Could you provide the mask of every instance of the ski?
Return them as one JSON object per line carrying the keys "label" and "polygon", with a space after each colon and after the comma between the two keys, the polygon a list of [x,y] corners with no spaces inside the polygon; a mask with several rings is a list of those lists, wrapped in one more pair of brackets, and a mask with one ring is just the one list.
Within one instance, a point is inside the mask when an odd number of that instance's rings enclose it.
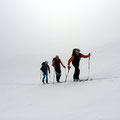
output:
{"label": "ski", "polygon": [[81,79],[75,82],[80,82],[89,81],[94,80],[92,78],[89,78],[85,79]]}
{"label": "ski", "polygon": [[54,84],[52,85],[56,84],[65,83],[65,81],[59,81],[61,82],[56,82],[52,83],[54,82],[45,83],[42,85]]}
{"label": "ski", "polygon": [[[60,81],[60,82],[55,82],[53,83],[53,82],[44,83],[43,85],[52,84],[54,85],[54,84],[66,83],[66,82],[70,82],[70,81]],[[73,81],[73,82],[85,82],[85,81],[91,81],[91,80],[95,80],[93,78],[80,79],[81,80]],[[72,81],[71,82],[72,82]]]}

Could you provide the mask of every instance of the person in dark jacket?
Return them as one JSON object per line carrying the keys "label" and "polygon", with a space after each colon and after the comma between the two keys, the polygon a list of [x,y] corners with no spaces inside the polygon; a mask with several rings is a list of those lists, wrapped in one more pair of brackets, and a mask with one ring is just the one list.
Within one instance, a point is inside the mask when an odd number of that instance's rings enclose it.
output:
{"label": "person in dark jacket", "polygon": [[61,69],[60,64],[65,68],[65,67],[59,57],[60,56],[55,56],[57,57],[53,58],[52,65],[54,67],[56,75],[56,81],[59,82],[60,82],[61,73]]}
{"label": "person in dark jacket", "polygon": [[74,51],[73,52],[71,57],[68,61],[68,70],[70,70],[70,63],[72,62],[73,67],[74,65],[75,71],[73,77],[74,82],[75,81],[78,81],[79,79],[80,70],[79,67],[79,63],[81,59],[82,58],[86,58],[90,57],[91,54],[90,53],[87,55],[83,55],[85,54],[80,53],[80,50],[76,48],[72,50]]}
{"label": "person in dark jacket", "polygon": [[50,75],[50,68],[48,64],[48,61],[44,61],[46,62],[43,62],[41,68],[40,69],[43,73],[43,77],[42,81],[44,84],[44,80],[46,76],[46,83],[48,83],[48,70]]}

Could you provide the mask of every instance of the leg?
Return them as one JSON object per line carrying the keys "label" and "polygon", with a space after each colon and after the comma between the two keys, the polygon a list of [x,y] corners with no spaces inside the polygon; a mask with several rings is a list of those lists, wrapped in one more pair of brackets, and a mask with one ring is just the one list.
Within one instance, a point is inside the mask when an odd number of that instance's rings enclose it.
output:
{"label": "leg", "polygon": [[75,81],[79,80],[79,77],[80,71],[78,67],[75,67],[75,71],[73,77],[73,78]]}
{"label": "leg", "polygon": [[59,70],[58,68],[56,71],[56,81],[59,82],[60,82],[61,72],[60,68]]}
{"label": "leg", "polygon": [[79,79],[80,69],[78,67],[77,69],[76,76],[79,81]]}
{"label": "leg", "polygon": [[48,73],[46,71],[46,83],[48,83]]}
{"label": "leg", "polygon": [[56,81],[59,82],[60,82],[60,79],[61,75],[57,75],[56,73]]}
{"label": "leg", "polygon": [[45,72],[43,72],[43,77],[42,82],[44,83],[45,76]]}

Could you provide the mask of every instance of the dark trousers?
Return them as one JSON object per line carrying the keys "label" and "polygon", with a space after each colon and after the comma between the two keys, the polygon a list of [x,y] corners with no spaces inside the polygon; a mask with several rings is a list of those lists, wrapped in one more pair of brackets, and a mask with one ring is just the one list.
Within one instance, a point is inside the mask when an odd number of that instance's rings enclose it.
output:
{"label": "dark trousers", "polygon": [[60,79],[61,75],[57,75],[56,73],[56,81],[59,82],[60,82]]}
{"label": "dark trousers", "polygon": [[56,75],[56,81],[59,82],[60,82],[61,72],[61,70],[59,69],[55,69]]}
{"label": "dark trousers", "polygon": [[74,80],[78,80],[79,78],[80,70],[78,66],[74,66],[75,70],[73,77]]}

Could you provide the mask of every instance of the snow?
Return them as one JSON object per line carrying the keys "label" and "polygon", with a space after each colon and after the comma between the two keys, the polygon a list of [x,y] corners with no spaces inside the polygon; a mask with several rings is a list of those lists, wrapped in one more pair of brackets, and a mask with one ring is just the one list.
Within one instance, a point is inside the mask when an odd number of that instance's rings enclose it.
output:
{"label": "snow", "polygon": [[85,120],[94,119],[100,120],[98,119],[107,120],[105,119],[114,120],[112,119],[119,120],[120,118],[119,114],[120,106],[119,102],[120,100],[120,83],[119,79],[110,79],[108,80],[104,80],[98,81],[100,80],[77,83],[71,83],[73,82],[63,84],[49,85],[26,85],[28,84],[22,85],[2,85],[0,88],[1,89],[0,93],[1,97],[0,102],[0,114],[1,112],[0,118],[3,120],[12,120],[16,119],[20,120],[21,119],[25,120],[27,119],[31,120],[36,119],[36,120],[40,119],[44,120],[53,119],[63,119],[72,120],[76,119],[77,120],[81,119]]}
{"label": "snow", "polygon": [[[59,120],[120,120],[120,113],[119,115],[120,107],[120,58],[118,54],[120,42],[113,42],[112,44],[108,44],[95,48],[91,49],[92,56],[91,57],[91,76],[94,80],[83,82],[73,82],[71,77],[73,73],[71,72],[69,73],[68,82],[65,83],[55,84],[42,85],[39,79],[39,66],[38,68],[39,61],[39,57],[35,57],[35,58],[31,60],[28,58],[31,61],[24,61],[21,57],[21,61],[19,58],[13,61],[4,61],[6,68],[1,65],[0,91],[0,120]],[[87,72],[84,76],[82,73],[86,71],[83,66],[87,63],[87,60],[81,60],[81,75],[83,78],[87,77]],[[62,68],[62,73],[61,81],[64,81],[65,77],[64,75],[64,71]],[[50,81],[52,81],[53,70],[51,74]]]}
{"label": "snow", "polygon": [[[119,54],[120,48],[120,0],[59,0],[1,0],[0,3],[0,120],[120,120],[120,58]],[[71,69],[66,83],[43,85],[40,79],[41,78],[40,67],[42,62],[48,60],[51,69],[51,73],[49,76],[49,82],[53,82],[54,70],[51,65],[52,59],[57,55],[59,55],[64,65],[67,65],[67,62],[71,55],[73,48],[80,48],[82,54],[87,54],[91,51],[91,59],[90,76],[94,80],[83,82],[74,82],[72,80],[74,69],[71,64]],[[80,76],[81,79],[86,79],[88,76],[88,59],[81,59],[80,68],[81,71]],[[65,81],[65,69],[61,68],[62,72],[61,81]]]}

